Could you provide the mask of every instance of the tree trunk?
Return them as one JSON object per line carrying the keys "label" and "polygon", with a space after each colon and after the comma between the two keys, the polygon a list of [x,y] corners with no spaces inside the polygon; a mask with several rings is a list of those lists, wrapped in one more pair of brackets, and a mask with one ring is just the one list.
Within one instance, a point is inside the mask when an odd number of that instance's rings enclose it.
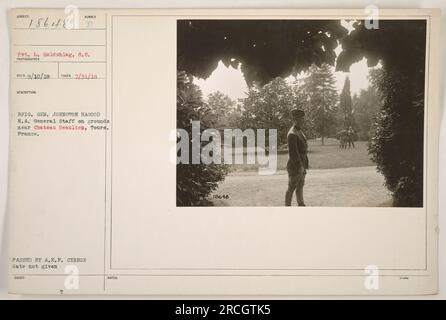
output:
{"label": "tree trunk", "polygon": [[324,136],[321,136],[321,145],[324,145]]}

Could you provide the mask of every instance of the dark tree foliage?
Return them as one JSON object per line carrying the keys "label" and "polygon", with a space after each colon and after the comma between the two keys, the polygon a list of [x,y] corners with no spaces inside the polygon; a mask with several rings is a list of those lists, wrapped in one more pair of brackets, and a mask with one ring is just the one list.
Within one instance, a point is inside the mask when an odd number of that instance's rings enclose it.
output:
{"label": "dark tree foliage", "polygon": [[320,137],[322,145],[324,144],[324,140],[325,138],[335,134],[336,128],[336,116],[339,97],[335,87],[335,79],[331,68],[328,64],[324,64],[320,67],[313,65],[309,68],[309,76],[305,79],[304,88],[304,92],[306,96],[305,104],[307,108],[307,113],[306,118],[313,124],[313,128],[318,137]]}
{"label": "dark tree foliage", "polygon": [[384,67],[399,70],[407,70],[407,74],[412,76],[413,72],[424,73],[424,68],[426,37],[426,21],[422,20],[379,20],[379,29],[367,29],[363,21],[356,21],[353,26],[355,29],[346,37],[341,40],[343,50],[340,54],[336,62],[336,70],[348,72],[351,65],[361,60],[365,57],[369,67],[376,66],[379,61],[382,61]]}
{"label": "dark tree foliage", "polygon": [[351,64],[366,57],[370,66],[375,66],[380,58],[383,65],[383,72],[377,75],[373,79],[381,94],[382,106],[375,128],[375,132],[371,140],[369,151],[377,165],[378,170],[383,173],[388,189],[392,192],[395,206],[402,206],[417,207],[423,205],[423,168],[424,106],[425,58],[426,36],[426,21],[420,20],[400,21],[380,20],[378,29],[367,30],[362,22],[356,22],[354,31],[342,41],[343,50],[337,60],[337,69],[347,71]]}
{"label": "dark tree foliage", "polygon": [[231,65],[235,68],[242,62],[242,71],[249,87],[254,83],[263,85],[277,77],[285,78],[291,74],[305,70],[314,63],[320,67],[324,62],[334,66],[336,55],[334,50],[338,45],[338,40],[347,35],[347,30],[341,26],[340,21],[332,20],[193,20],[178,20],[177,25],[177,69],[201,78],[207,78],[215,69],[220,60],[227,66]]}
{"label": "dark tree foliage", "polygon": [[207,104],[210,109],[214,117],[213,121],[215,129],[222,129],[230,127],[231,120],[234,108],[237,102],[232,100],[229,96],[219,91],[217,91],[208,95],[207,100]]}
{"label": "dark tree foliage", "polygon": [[341,121],[343,129],[347,129],[351,126],[352,128],[354,125],[353,113],[353,108],[350,87],[350,78],[346,77],[342,91],[340,95],[339,112],[340,110],[341,116]]}
{"label": "dark tree foliage", "polygon": [[[177,206],[190,206],[211,205],[207,198],[211,192],[217,188],[219,182],[223,180],[228,171],[227,166],[216,164],[192,164],[192,155],[189,151],[189,164],[185,164],[181,163],[176,165],[177,181],[177,185],[176,189],[177,197]],[[190,139],[192,136],[192,130],[191,121],[195,120],[200,121],[200,127],[201,131],[213,127],[212,119],[214,119],[212,112],[203,101],[201,92],[197,86],[190,82],[184,71],[177,74],[177,128],[185,129],[188,133]],[[189,150],[192,150],[191,143],[193,142],[189,140]]]}
{"label": "dark tree foliage", "polygon": [[382,107],[377,116],[374,133],[370,141],[369,150],[373,160],[377,165],[378,170],[384,174],[386,181],[386,185],[393,194],[394,206],[402,206],[417,207],[423,205],[423,129],[424,101],[422,92],[417,96],[410,92],[410,80],[398,73],[383,70],[376,74],[374,81],[380,85]]}
{"label": "dark tree foliage", "polygon": [[291,110],[296,106],[298,100],[293,91],[292,87],[286,83],[284,79],[277,77],[260,89],[252,88],[248,91],[247,97],[242,100],[243,106],[243,114],[239,122],[241,129],[276,129],[277,133],[278,145],[285,144],[287,140],[287,133],[292,124]]}
{"label": "dark tree foliage", "polygon": [[[381,104],[377,88],[374,86],[369,86],[366,90],[362,89],[358,95],[354,95],[353,100],[353,104],[355,119],[355,128],[357,131],[359,139],[365,141],[369,141],[374,133],[374,128],[373,124],[376,122],[378,113],[380,109]],[[382,72],[382,68],[373,72],[378,71]]]}

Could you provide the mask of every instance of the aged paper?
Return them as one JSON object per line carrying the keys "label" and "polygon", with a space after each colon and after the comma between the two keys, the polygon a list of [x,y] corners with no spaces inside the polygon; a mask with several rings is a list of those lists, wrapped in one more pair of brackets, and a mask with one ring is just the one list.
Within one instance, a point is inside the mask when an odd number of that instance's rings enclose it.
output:
{"label": "aged paper", "polygon": [[[271,59],[261,60],[261,53],[244,56],[244,40],[213,52],[203,30],[222,30],[223,41],[253,28],[252,19],[265,28],[256,33],[250,49],[268,45],[267,36],[278,24],[287,26],[277,36],[279,45],[287,30],[304,30],[301,36],[327,34],[324,41],[331,44],[337,29],[342,40],[340,21],[365,21],[367,14],[362,10],[172,10],[79,9],[72,7],[63,9],[15,9],[10,12],[11,53],[11,138],[9,176],[10,292],[20,294],[164,294],[275,295],[317,294],[434,294],[437,290],[437,183],[439,112],[439,12],[433,9],[399,10],[381,10],[377,19],[391,30],[405,22],[409,27],[421,25],[421,48],[404,48],[399,61],[404,61],[406,54],[423,60],[424,92],[418,115],[421,120],[420,151],[412,156],[421,160],[419,190],[402,193],[413,195],[405,205],[393,199],[383,176],[369,158],[366,138],[360,138],[359,116],[344,129],[358,134],[352,147],[336,132],[308,130],[311,109],[306,110],[306,128],[290,132],[307,141],[309,163],[303,188],[306,207],[284,206],[285,192],[297,181],[280,159],[287,159],[286,146],[281,154],[280,138],[286,142],[288,128],[278,131],[277,148],[268,148],[267,156],[272,156],[278,149],[274,172],[262,172],[245,164],[230,164],[224,180],[218,181],[215,190],[196,200],[189,170],[196,163],[181,167],[176,163],[182,107],[196,84],[205,92],[214,71],[219,63],[230,64],[244,76],[240,91],[256,98],[273,79],[290,76],[293,70],[285,69],[279,71],[265,67],[270,60],[287,62],[280,45],[270,51]],[[333,49],[324,44],[318,54],[329,62],[340,57],[341,48],[331,57],[327,52]],[[313,44],[300,44],[297,55],[305,56]],[[214,134],[223,133],[229,122],[215,129]],[[351,70],[352,88],[359,83]],[[246,109],[249,100],[235,99]],[[382,58],[370,53],[368,62]],[[303,67],[295,72],[302,75],[310,69]],[[357,156],[359,164],[345,164]],[[185,124],[198,119],[190,115]],[[338,91],[332,90],[340,106]],[[220,88],[232,85],[229,79]],[[223,168],[217,163],[208,168]],[[241,154],[249,153],[242,145]],[[255,102],[253,112],[261,105]]]}

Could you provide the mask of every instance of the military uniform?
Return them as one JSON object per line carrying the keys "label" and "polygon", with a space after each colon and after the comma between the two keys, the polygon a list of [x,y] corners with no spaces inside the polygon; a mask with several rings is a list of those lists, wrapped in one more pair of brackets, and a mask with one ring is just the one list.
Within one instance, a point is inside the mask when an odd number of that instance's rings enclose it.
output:
{"label": "military uniform", "polygon": [[307,155],[307,151],[308,147],[306,138],[302,131],[294,126],[289,131],[287,137],[289,157],[287,164],[287,169],[289,178],[288,183],[288,189],[286,194],[285,205],[287,206],[291,206],[292,197],[295,190],[299,206],[304,206],[302,192],[305,180],[306,171],[309,167],[309,163]]}

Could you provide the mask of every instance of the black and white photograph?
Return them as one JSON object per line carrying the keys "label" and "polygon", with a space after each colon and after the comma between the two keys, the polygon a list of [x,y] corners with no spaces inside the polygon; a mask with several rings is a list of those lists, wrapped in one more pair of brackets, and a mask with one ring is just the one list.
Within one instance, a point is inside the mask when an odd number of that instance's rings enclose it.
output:
{"label": "black and white photograph", "polygon": [[191,316],[278,315],[282,309],[264,304],[234,302],[231,297],[252,299],[352,297],[441,297],[443,264],[441,232],[442,184],[446,176],[441,164],[445,163],[444,132],[444,71],[441,41],[445,25],[441,10],[422,6],[405,9],[403,2],[395,8],[359,4],[354,8],[328,8],[273,3],[255,8],[254,4],[223,5],[164,8],[103,8],[102,4],[85,8],[71,3],[65,7],[3,8],[5,29],[3,33],[5,70],[4,122],[8,127],[7,180],[1,274],[0,297],[55,296],[65,299],[86,296],[196,297],[228,300],[217,307],[206,303],[180,302],[168,310],[167,318]]}
{"label": "black and white photograph", "polygon": [[275,207],[290,206],[333,207],[424,207],[425,107],[426,77],[427,19],[389,20],[376,18],[368,20],[272,19],[177,19],[177,98],[176,122],[177,128],[176,202],[177,207],[196,206]]}

